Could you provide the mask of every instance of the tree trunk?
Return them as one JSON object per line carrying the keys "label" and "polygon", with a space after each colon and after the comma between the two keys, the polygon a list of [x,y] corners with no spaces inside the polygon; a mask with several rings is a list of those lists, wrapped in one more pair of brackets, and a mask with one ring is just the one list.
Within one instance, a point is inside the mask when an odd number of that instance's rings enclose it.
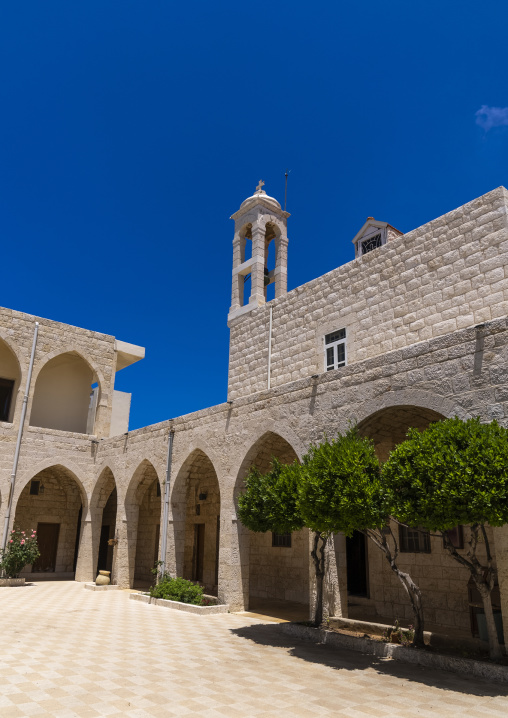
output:
{"label": "tree trunk", "polygon": [[486,622],[488,637],[490,658],[494,660],[500,660],[502,657],[502,650],[499,642],[498,635],[495,623],[491,597],[491,591],[483,576],[472,575],[482,599]]}
{"label": "tree trunk", "polygon": [[391,534],[394,544],[394,550],[392,551],[384,533],[381,531],[376,531],[368,529],[363,532],[372,540],[375,545],[383,551],[392,571],[395,573],[402,584],[410,600],[413,611],[414,623],[414,645],[420,647],[424,647],[424,617],[421,591],[409,574],[400,570],[396,563],[396,558],[398,554],[398,549],[396,540],[390,529],[389,533]]}
{"label": "tree trunk", "polygon": [[[497,661],[501,659],[502,653],[495,624],[492,606],[491,593],[495,584],[496,574],[493,564],[487,533],[483,524],[471,524],[470,529],[469,549],[466,556],[459,554],[451,542],[447,532],[441,532],[444,540],[444,544],[452,557],[460,564],[468,569],[481,596],[485,615],[488,637],[490,658]],[[487,566],[482,566],[477,557],[477,548],[480,532],[483,537],[487,554]]]}
{"label": "tree trunk", "polygon": [[[323,620],[323,588],[324,580],[325,548],[328,537],[317,531],[314,533],[313,548],[311,552],[311,556],[314,562],[316,581],[316,602],[314,616],[314,626],[320,627]],[[318,546],[321,540],[321,547]],[[319,554],[317,553],[320,547]]]}
{"label": "tree trunk", "polygon": [[420,647],[424,647],[424,622],[422,600],[421,592],[418,586],[415,584],[410,575],[402,571],[397,567],[396,563],[387,556],[389,562],[392,569],[403,585],[409,597],[412,606],[415,624],[414,627],[414,645]]}

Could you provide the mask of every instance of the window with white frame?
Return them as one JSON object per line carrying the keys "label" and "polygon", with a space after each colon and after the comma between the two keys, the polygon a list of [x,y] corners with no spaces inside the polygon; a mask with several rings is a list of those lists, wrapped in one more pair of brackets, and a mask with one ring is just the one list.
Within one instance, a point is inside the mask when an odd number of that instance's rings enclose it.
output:
{"label": "window with white frame", "polygon": [[341,329],[325,335],[325,367],[326,371],[330,371],[346,365],[346,329]]}

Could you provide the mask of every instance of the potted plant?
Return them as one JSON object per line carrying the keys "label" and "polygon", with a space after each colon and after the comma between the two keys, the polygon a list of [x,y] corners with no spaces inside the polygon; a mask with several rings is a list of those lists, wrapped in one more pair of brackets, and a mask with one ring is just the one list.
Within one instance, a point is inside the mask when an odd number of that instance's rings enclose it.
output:
{"label": "potted plant", "polygon": [[17,528],[12,530],[5,550],[0,557],[0,568],[4,577],[0,581],[0,585],[22,585],[26,579],[19,579],[19,574],[26,565],[32,564],[36,561],[40,554],[38,547],[35,529],[28,533]]}

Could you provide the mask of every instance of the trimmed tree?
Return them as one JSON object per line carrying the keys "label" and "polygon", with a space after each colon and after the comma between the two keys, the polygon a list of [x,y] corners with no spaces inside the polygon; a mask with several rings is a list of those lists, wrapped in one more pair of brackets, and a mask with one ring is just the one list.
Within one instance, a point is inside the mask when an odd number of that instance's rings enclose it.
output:
{"label": "trimmed tree", "polygon": [[380,466],[371,439],[359,437],[355,426],[343,435],[339,434],[334,441],[325,440],[320,445],[312,445],[304,458],[299,486],[299,510],[306,525],[326,539],[333,533],[341,532],[350,537],[355,530],[362,532],[384,553],[391,569],[396,575],[409,597],[413,610],[415,626],[414,644],[423,645],[424,620],[421,593],[419,588],[408,573],[401,570],[397,564],[398,546],[396,538],[390,527],[390,518],[380,477]]}
{"label": "trimmed tree", "polygon": [[[255,466],[251,469],[246,479],[246,490],[239,498],[239,518],[243,525],[255,532],[265,532],[270,531],[282,534],[300,530],[306,526],[305,522],[300,512],[298,497],[299,485],[302,479],[303,467],[297,461],[286,466],[273,457],[271,470],[263,475]],[[316,626],[321,626],[323,614],[323,603],[324,553],[328,532],[314,531],[313,548],[311,552],[316,575],[317,597],[313,621]]]}
{"label": "trimmed tree", "polygon": [[35,530],[28,532],[22,531],[16,527],[10,534],[5,551],[0,558],[0,569],[8,578],[18,578],[20,573],[26,565],[33,564],[40,555]]}
{"label": "trimmed tree", "polygon": [[[383,468],[383,479],[394,516],[403,524],[438,532],[451,556],[461,565],[467,568],[482,598],[488,634],[490,654],[492,658],[499,659],[502,654],[495,625],[491,597],[497,574],[493,563],[486,526],[500,526],[508,522],[508,430],[494,422],[482,425],[479,418],[463,421],[456,417],[430,425],[423,433],[412,428],[408,433],[408,439],[394,450]],[[464,553],[460,553],[450,540],[448,531],[458,526],[470,524],[469,545]],[[480,542],[485,546],[485,559],[481,560],[477,553]]]}

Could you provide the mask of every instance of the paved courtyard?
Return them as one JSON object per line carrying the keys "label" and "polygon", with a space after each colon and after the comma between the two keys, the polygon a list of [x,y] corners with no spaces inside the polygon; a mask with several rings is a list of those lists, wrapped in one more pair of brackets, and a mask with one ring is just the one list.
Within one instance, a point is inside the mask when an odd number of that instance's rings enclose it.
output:
{"label": "paved courtyard", "polygon": [[122,716],[133,718],[172,716],[284,718],[340,716],[354,718],[370,716],[435,717],[475,716],[504,717],[508,711],[508,688],[379,659],[300,642],[281,635],[278,624],[242,615],[229,614],[201,617],[131,601],[127,591],[91,592],[74,582],[40,582],[24,588],[0,588],[1,629],[0,694],[0,716],[15,718],[26,716],[70,718],[104,716]]}

